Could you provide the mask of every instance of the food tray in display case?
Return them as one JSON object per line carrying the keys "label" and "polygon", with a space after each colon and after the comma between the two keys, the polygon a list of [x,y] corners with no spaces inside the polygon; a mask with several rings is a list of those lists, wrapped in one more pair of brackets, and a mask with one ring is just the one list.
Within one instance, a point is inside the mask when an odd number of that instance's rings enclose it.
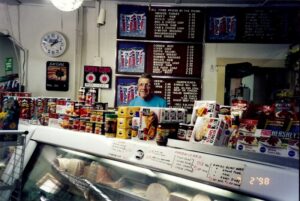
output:
{"label": "food tray in display case", "polygon": [[114,160],[104,158],[72,150],[45,144],[39,143],[33,157],[29,163],[28,169],[25,174],[26,179],[22,194],[22,200],[37,200],[41,199],[50,200],[100,200],[112,201],[114,200],[123,201],[170,200],[175,200],[181,198],[184,200],[190,200],[194,199],[194,201],[203,199],[210,200],[217,200],[232,201],[234,200],[257,201],[261,200],[248,195],[242,194],[212,186],[166,173],[137,166]]}
{"label": "food tray in display case", "polygon": [[[114,172],[113,175],[117,178],[111,178],[113,182],[120,181],[119,185],[126,184],[119,188],[114,188],[113,183],[94,182],[91,175],[83,177],[83,181],[87,183],[92,182],[90,186],[94,189],[110,189],[108,195],[121,195],[132,200],[149,200],[150,193],[147,194],[147,189],[158,189],[170,196],[178,196],[184,196],[181,194],[188,194],[195,197],[198,193],[204,194],[213,200],[256,200],[293,201],[299,199],[299,165],[292,163],[285,166],[281,163],[277,164],[273,164],[269,161],[265,162],[253,159],[247,159],[240,157],[234,156],[234,153],[220,154],[213,150],[210,154],[208,150],[203,152],[169,147],[158,146],[152,143],[131,140],[113,139],[98,135],[40,126],[36,126],[36,128],[31,139],[37,142],[38,147],[50,147],[47,156],[51,153],[56,153],[48,159],[38,163],[34,162],[29,163],[27,169],[31,171],[28,178],[35,177],[34,185],[48,172],[53,173],[53,162],[59,158],[78,159],[84,160],[79,167],[90,166],[93,162]],[[42,170],[42,174],[37,176],[32,176],[37,172],[38,164],[44,164]],[[180,191],[173,186],[178,186],[184,191]],[[135,186],[132,194],[131,186]],[[42,152],[46,148],[40,148]],[[77,173],[82,177],[83,173]],[[83,194],[80,198],[85,199]],[[60,170],[67,170],[67,168],[63,168]],[[215,149],[211,145],[210,149]],[[116,200],[122,200],[120,197]],[[33,155],[39,151],[35,151]],[[72,171],[77,170],[73,168]]]}

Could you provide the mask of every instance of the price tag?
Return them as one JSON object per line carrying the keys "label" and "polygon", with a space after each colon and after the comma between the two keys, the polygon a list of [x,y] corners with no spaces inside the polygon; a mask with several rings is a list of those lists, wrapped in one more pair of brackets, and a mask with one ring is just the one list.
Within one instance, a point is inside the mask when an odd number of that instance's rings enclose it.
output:
{"label": "price tag", "polygon": [[108,156],[112,157],[113,158],[124,160],[128,160],[133,153],[133,147],[130,143],[129,145],[125,140],[114,140],[111,145],[109,149]]}

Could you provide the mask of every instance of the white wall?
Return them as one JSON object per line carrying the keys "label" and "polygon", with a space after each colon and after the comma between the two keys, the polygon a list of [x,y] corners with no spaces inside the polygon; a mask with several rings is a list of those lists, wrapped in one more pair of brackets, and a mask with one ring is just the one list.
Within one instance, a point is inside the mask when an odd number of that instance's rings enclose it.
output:
{"label": "white wall", "polygon": [[[27,90],[33,93],[33,96],[48,96],[69,97],[75,99],[79,86],[83,83],[82,70],[84,64],[88,65],[99,64],[95,62],[95,57],[100,57],[101,65],[112,67],[113,73],[112,89],[102,89],[101,94],[101,102],[108,102],[110,107],[114,107],[115,85],[114,80],[115,72],[116,42],[117,28],[117,1],[102,0],[102,8],[106,9],[106,24],[97,29],[96,22],[98,11],[98,0],[95,8],[85,8],[82,10],[83,14],[83,30],[80,29],[80,11],[68,12],[60,12],[51,5],[46,6],[30,5],[20,5],[20,29],[21,43],[29,50],[28,71],[28,79]],[[287,51],[288,45],[239,44],[219,44],[205,44],[203,59],[203,78],[202,99],[215,100],[217,92],[217,73],[216,62],[217,58],[251,58],[274,59],[284,59]],[[45,87],[46,71],[46,61],[50,60],[70,62],[70,73],[69,92],[46,91]],[[40,44],[40,38],[46,32],[55,30],[62,32],[67,36],[70,44],[66,53],[62,56],[56,59],[49,58],[41,51]],[[18,10],[17,6],[10,6],[10,11],[14,17],[12,17],[14,22],[18,21],[16,17],[18,14]],[[4,17],[0,17],[0,30],[8,27]],[[0,4],[0,13],[1,15],[6,7]],[[80,59],[77,53],[83,51]],[[82,35],[82,43],[79,42]],[[18,27],[13,28],[18,31]],[[99,41],[97,35],[100,34]]]}

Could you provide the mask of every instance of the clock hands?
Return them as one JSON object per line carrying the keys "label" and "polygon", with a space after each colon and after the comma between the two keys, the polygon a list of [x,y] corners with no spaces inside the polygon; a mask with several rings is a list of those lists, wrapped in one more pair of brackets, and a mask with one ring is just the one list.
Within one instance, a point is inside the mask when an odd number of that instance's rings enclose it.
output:
{"label": "clock hands", "polygon": [[51,46],[51,47],[59,42],[56,38],[54,41],[55,42],[52,42],[50,46]]}

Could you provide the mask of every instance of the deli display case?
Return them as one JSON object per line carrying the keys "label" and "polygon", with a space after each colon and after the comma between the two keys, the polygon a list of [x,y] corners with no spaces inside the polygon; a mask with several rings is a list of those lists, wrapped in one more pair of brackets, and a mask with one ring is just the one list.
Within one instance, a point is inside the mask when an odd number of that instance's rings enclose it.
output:
{"label": "deli display case", "polygon": [[[28,143],[26,149],[30,150],[27,155],[26,167],[24,171],[23,180],[22,200],[103,200],[130,201],[140,200],[193,201],[207,201],[211,200],[218,201],[249,201],[259,200],[290,201],[299,200],[299,169],[298,160],[282,158],[279,163],[268,161],[258,161],[247,158],[242,159],[237,156],[217,154],[213,151],[189,150],[177,148],[160,146],[147,142],[109,138],[99,135],[41,126],[30,126],[32,143]],[[26,125],[22,125],[21,129],[27,130]]]}

